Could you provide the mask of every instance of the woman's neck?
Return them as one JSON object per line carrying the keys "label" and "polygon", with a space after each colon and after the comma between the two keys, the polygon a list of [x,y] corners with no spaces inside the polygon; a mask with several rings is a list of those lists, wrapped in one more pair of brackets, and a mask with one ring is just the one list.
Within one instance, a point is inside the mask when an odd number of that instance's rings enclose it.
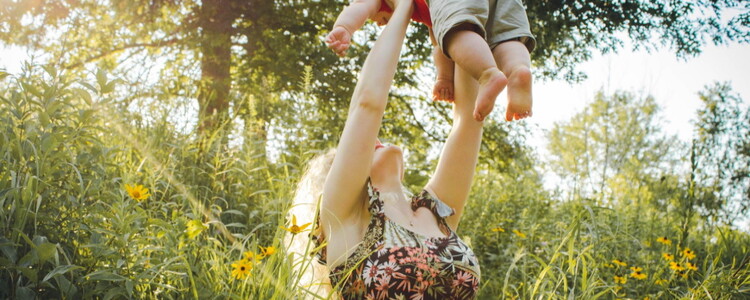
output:
{"label": "woman's neck", "polygon": [[372,178],[372,184],[382,193],[403,193],[402,184],[400,178],[394,177],[389,178]]}

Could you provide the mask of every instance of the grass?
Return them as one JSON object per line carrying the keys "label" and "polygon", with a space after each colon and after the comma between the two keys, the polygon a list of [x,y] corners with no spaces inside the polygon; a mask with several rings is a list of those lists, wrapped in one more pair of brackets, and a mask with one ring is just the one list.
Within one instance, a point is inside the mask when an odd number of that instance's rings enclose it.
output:
{"label": "grass", "polygon": [[[9,85],[0,91],[0,269],[0,298],[117,298],[212,298],[255,299],[332,298],[328,295],[314,295],[297,286],[301,276],[294,266],[310,264],[312,257],[298,257],[287,251],[284,239],[287,214],[298,178],[311,153],[284,153],[278,162],[268,162],[253,145],[223,147],[177,131],[163,118],[145,120],[118,106],[106,75],[90,85],[48,69],[3,79]],[[688,239],[677,241],[683,234],[678,217],[649,206],[598,206],[586,201],[558,201],[531,176],[518,176],[528,171],[510,171],[500,174],[487,169],[478,176],[458,234],[472,245],[482,264],[482,280],[478,298],[535,299],[665,299],[738,299],[750,296],[749,235],[728,226],[706,226],[699,216],[693,216]],[[234,266],[249,251],[256,253],[271,245],[279,251],[252,263],[248,276],[233,277]],[[125,184],[145,186],[151,195],[145,200],[135,200],[125,189]],[[662,255],[668,253],[683,267],[692,262],[696,270],[674,271]],[[636,279],[632,267],[639,267],[646,278]],[[674,241],[670,246],[656,241],[665,235]],[[695,259],[681,254],[686,247],[695,251]],[[626,279],[626,283],[615,283],[615,276]],[[626,262],[627,266],[613,264],[614,259]],[[500,226],[505,232],[491,230]]]}

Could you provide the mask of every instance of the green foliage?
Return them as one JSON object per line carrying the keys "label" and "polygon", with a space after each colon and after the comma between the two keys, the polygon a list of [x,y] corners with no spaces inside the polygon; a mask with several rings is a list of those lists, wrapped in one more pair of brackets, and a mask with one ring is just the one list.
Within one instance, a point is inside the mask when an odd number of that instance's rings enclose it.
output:
{"label": "green foliage", "polygon": [[719,217],[728,222],[745,214],[750,207],[750,175],[747,170],[750,165],[750,157],[747,146],[750,142],[750,110],[742,108],[742,99],[732,92],[731,86],[727,83],[716,83],[698,94],[704,106],[698,111],[697,121],[695,125],[695,136],[692,144],[693,156],[692,160],[694,167],[692,178],[695,182],[696,198],[696,205],[704,209],[704,213],[714,219]]}
{"label": "green foliage", "polygon": [[569,121],[556,123],[548,135],[549,139],[548,149],[551,155],[549,162],[550,169],[561,177],[569,192],[568,199],[593,199],[600,203],[613,202],[623,206],[635,201],[666,205],[671,193],[667,190],[676,188],[672,180],[667,180],[677,163],[677,157],[671,155],[676,151],[682,151],[675,137],[662,134],[658,107],[653,97],[637,98],[631,94],[622,92],[607,96],[600,92],[584,111],[577,114]]}
{"label": "green foliage", "polygon": [[585,74],[576,71],[576,65],[589,59],[594,49],[607,53],[620,50],[628,43],[633,50],[645,49],[650,50],[664,46],[682,58],[698,55],[706,43],[725,44],[731,41],[746,43],[750,41],[750,5],[745,1],[730,0],[712,1],[695,0],[681,1],[651,1],[635,0],[613,1],[608,0],[578,1],[552,0],[554,1],[525,1],[532,31],[537,37],[538,47],[532,57],[544,77],[564,78],[568,80],[579,80],[585,78]]}

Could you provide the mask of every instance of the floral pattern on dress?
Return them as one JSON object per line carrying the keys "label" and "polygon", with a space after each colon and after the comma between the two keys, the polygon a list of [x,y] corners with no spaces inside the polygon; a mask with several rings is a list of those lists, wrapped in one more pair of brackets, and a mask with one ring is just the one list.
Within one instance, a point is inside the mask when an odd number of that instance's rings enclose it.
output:
{"label": "floral pattern on dress", "polygon": [[[450,233],[446,237],[426,237],[401,226],[386,217],[383,210],[384,204],[380,198],[379,193],[368,180],[369,210],[372,216],[363,241],[345,261],[331,270],[330,279],[333,286],[338,289],[343,299],[407,299],[411,300],[434,299],[473,299],[478,289],[480,280],[480,268],[476,257],[472,251],[448,226],[444,218],[454,214],[454,210],[425,190],[412,198],[412,210],[422,207],[428,207],[437,218],[441,231]],[[326,253],[324,246],[317,254],[319,261],[325,265]],[[324,240],[320,234],[314,234],[314,240],[318,245]]]}

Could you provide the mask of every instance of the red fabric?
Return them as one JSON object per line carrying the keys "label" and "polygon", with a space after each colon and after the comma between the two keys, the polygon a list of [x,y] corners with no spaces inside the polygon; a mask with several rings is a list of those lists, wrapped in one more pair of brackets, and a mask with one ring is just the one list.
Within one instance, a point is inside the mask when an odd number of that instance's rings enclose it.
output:
{"label": "red fabric", "polygon": [[[432,27],[431,16],[430,18],[429,8],[425,0],[414,0],[415,6],[411,19],[417,22],[422,23],[428,26],[428,27]],[[381,6],[379,12],[393,13],[393,9],[387,4],[386,0],[381,0]]]}

